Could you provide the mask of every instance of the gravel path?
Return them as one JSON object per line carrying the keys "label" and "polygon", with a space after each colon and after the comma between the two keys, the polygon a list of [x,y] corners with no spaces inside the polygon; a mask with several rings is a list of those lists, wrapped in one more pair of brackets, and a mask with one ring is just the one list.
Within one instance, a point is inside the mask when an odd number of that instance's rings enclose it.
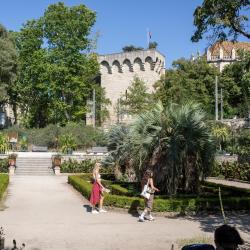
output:
{"label": "gravel path", "polygon": [[[178,218],[156,217],[156,221],[142,223],[138,222],[136,217],[126,213],[120,213],[111,211],[105,214],[92,215],[89,211],[88,201],[86,200],[67,183],[67,176],[58,177],[54,176],[15,176],[11,178],[5,203],[6,208],[0,212],[0,226],[4,227],[7,239],[6,243],[9,247],[13,238],[17,240],[18,244],[25,242],[27,247],[24,250],[63,250],[67,249],[74,250],[88,249],[109,250],[127,249],[154,250],[162,249],[166,250],[171,249],[171,244],[177,240],[185,238],[191,238],[203,235],[211,238],[213,230],[222,222],[220,217],[211,215],[207,216]],[[250,220],[249,216],[244,214],[238,215],[239,214],[230,216],[232,223],[237,225],[241,230],[243,237],[247,238],[250,231]],[[174,250],[179,249],[175,246]]]}
{"label": "gravel path", "polygon": [[222,184],[224,185],[237,187],[241,188],[248,189],[250,190],[250,183],[246,183],[242,182],[232,181],[220,179],[209,177],[211,178],[207,178],[206,180],[213,183]]}

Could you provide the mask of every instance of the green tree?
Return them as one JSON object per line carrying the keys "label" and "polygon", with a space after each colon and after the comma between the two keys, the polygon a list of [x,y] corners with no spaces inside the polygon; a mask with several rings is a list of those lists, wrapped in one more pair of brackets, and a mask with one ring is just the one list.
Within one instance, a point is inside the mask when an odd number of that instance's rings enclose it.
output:
{"label": "green tree", "polygon": [[17,61],[17,54],[14,43],[13,34],[9,32],[0,24],[0,108],[6,104],[10,104],[14,111],[15,119],[15,123],[17,119],[17,103],[18,99],[17,92],[15,86],[18,72]]}
{"label": "green tree", "polygon": [[142,47],[138,47],[133,45],[128,45],[126,46],[125,46],[122,48],[123,52],[130,52],[134,51],[143,50],[143,48]]}
{"label": "green tree", "polygon": [[93,83],[94,76],[98,73],[99,67],[97,60],[97,56],[91,52],[91,48],[92,42],[89,38],[90,31],[95,22],[96,14],[83,5],[67,7],[61,2],[49,6],[42,17],[37,20],[28,21],[24,26],[18,36],[17,45],[19,52],[21,71],[19,82],[19,87],[22,99],[22,107],[25,118],[26,124],[32,127],[43,127],[50,123],[59,123],[64,124],[70,121],[83,121],[88,110],[87,104],[87,100],[91,95],[94,84]]}
{"label": "green tree", "polygon": [[209,114],[214,115],[214,86],[215,76],[220,74],[219,73],[218,69],[212,66],[208,65],[204,57],[200,57],[194,60],[180,59],[173,62],[173,68],[166,71],[165,75],[157,82],[155,84],[156,93],[155,94],[155,99],[161,100],[165,107],[171,101],[177,103],[182,103],[188,100],[192,100],[201,104],[203,109]]}
{"label": "green tree", "polygon": [[228,140],[228,139],[230,135],[230,131],[228,127],[221,125],[217,124],[217,125],[213,127],[212,132],[212,133],[216,140],[218,144],[220,152],[222,149],[222,143],[223,143]]}
{"label": "green tree", "polygon": [[205,114],[198,105],[191,102],[182,105],[170,104],[165,108],[160,104],[156,105],[152,110],[142,113],[131,126],[127,132],[121,128],[113,129],[109,139],[110,145],[115,162],[127,166],[134,168],[139,179],[144,170],[149,167],[153,169],[156,182],[162,191],[171,194],[176,194],[178,187],[187,192],[199,193],[200,179],[206,177],[210,171],[214,161],[215,145],[209,128],[206,124],[206,118]]}
{"label": "green tree", "polygon": [[223,40],[231,38],[236,41],[238,35],[242,35],[250,39],[249,24],[249,17],[246,12],[249,10],[250,2],[249,0],[204,0],[201,6],[197,7],[194,13],[194,25],[196,26],[196,30],[191,38],[192,42],[197,42],[202,39],[205,33],[208,33],[215,40]]}
{"label": "green tree", "polygon": [[148,48],[151,49],[156,49],[158,45],[158,43],[156,42],[150,42]]}
{"label": "green tree", "polygon": [[136,76],[128,88],[126,92],[122,97],[120,103],[123,108],[122,109],[132,115],[139,114],[144,111],[149,109],[152,105],[152,94],[148,93],[148,89],[147,88],[146,83]]}
{"label": "green tree", "polygon": [[228,106],[225,106],[226,112],[231,113],[231,115],[237,115],[240,117],[245,117],[250,116],[250,52],[240,52],[240,56],[239,60],[228,66],[222,71],[221,81],[225,90]]}

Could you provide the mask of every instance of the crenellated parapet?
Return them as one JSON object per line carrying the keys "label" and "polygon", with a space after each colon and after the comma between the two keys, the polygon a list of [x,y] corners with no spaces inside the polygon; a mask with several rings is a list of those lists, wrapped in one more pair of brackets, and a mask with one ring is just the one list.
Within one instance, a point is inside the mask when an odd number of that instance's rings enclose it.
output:
{"label": "crenellated parapet", "polygon": [[165,60],[164,56],[155,49],[149,50],[142,50],[130,52],[119,53],[104,55],[99,56],[98,58],[101,68],[101,74],[106,73],[110,74],[123,73],[146,71],[153,71],[161,75],[165,67]]}

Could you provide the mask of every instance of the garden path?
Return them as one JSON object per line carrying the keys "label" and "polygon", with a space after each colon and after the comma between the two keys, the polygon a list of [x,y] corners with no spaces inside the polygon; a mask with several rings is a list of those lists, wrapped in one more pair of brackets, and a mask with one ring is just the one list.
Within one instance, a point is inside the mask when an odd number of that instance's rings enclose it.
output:
{"label": "garden path", "polygon": [[206,180],[213,183],[225,185],[230,186],[237,187],[241,188],[248,189],[250,190],[250,183],[243,182],[233,181],[221,179],[215,178],[209,177],[211,178],[207,178]]}
{"label": "garden path", "polygon": [[[27,250],[81,250],[96,249],[100,250],[137,249],[146,250],[151,249],[158,250],[162,249],[166,250],[171,249],[171,243],[183,238],[191,238],[203,235],[212,236],[215,227],[222,222],[219,216],[184,217],[171,218],[165,217],[157,217],[155,222],[149,222],[141,223],[137,221],[137,218],[127,213],[111,211],[105,214],[92,215],[88,210],[88,201],[84,198],[69,185],[67,183],[67,176],[13,176],[10,181],[5,202],[6,208],[0,212],[0,226],[4,227],[7,240],[7,246],[10,246],[12,239],[16,239],[19,245],[24,242]],[[231,216],[231,222],[238,225],[244,237],[249,237],[250,227],[250,217],[244,214],[240,215]]]}

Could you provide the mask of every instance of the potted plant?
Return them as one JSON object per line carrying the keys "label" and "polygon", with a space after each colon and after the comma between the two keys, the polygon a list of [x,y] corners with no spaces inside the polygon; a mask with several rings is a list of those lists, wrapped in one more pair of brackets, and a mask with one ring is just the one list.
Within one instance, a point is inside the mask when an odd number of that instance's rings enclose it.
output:
{"label": "potted plant", "polygon": [[57,167],[55,166],[60,167],[61,166],[61,162],[62,156],[59,154],[55,154],[57,155],[53,155],[52,159],[53,167]]}
{"label": "potted plant", "polygon": [[5,242],[4,231],[2,227],[0,229],[0,250],[4,250],[4,244]]}
{"label": "potted plant", "polygon": [[13,153],[8,156],[8,160],[9,166],[13,166],[16,167],[16,162],[17,154]]}
{"label": "potted plant", "polygon": [[53,155],[52,158],[52,164],[54,171],[55,175],[60,175],[60,169],[62,156],[59,154],[55,154],[57,155]]}
{"label": "potted plant", "polygon": [[76,149],[76,144],[75,139],[72,134],[65,134],[67,135],[63,135],[59,137],[59,143],[60,151],[65,154],[72,154],[74,149]]}

